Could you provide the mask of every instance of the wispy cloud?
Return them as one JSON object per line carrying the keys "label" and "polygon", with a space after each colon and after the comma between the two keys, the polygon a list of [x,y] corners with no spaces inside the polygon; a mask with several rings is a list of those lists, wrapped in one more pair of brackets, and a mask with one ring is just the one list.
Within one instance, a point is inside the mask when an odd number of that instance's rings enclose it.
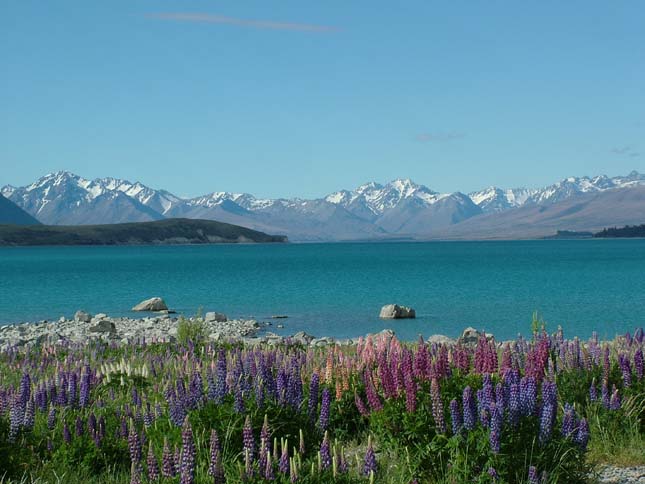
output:
{"label": "wispy cloud", "polygon": [[636,151],[630,146],[625,146],[621,147],[615,147],[610,150],[610,152],[616,155],[623,156],[632,157],[636,157],[640,156],[640,153]]}
{"label": "wispy cloud", "polygon": [[338,31],[338,28],[331,26],[300,23],[270,21],[268,20],[260,20],[244,19],[215,14],[173,12],[175,13],[151,13],[146,15],[147,18],[161,20],[198,23],[221,24],[260,29],[322,33],[329,33]]}
{"label": "wispy cloud", "polygon": [[466,134],[457,132],[430,132],[426,133],[421,133],[416,136],[416,140],[420,142],[443,142],[458,139],[464,138]]}

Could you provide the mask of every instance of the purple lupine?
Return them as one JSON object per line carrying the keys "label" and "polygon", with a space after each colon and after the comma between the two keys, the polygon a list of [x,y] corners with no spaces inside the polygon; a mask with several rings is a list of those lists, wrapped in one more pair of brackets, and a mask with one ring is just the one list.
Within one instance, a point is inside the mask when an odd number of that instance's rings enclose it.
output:
{"label": "purple lupine", "polygon": [[365,376],[365,383],[366,397],[369,405],[372,411],[379,411],[383,409],[383,405],[379,398],[371,378],[368,371],[366,369]]}
{"label": "purple lupine", "polygon": [[596,386],[595,379],[593,379],[589,389],[590,402],[594,402],[598,400],[598,395]]}
{"label": "purple lupine", "polygon": [[138,466],[135,462],[131,462],[131,475],[130,484],[142,484],[141,477],[141,469],[139,465]]}
{"label": "purple lupine", "polygon": [[317,413],[318,402],[319,376],[315,371],[311,377],[309,388],[308,413],[310,421],[314,422],[316,411]]}
{"label": "purple lupine", "polygon": [[520,405],[524,416],[534,415],[537,404],[537,384],[535,378],[531,376],[525,376],[520,381]]}
{"label": "purple lupine", "polygon": [[321,466],[324,471],[330,467],[332,463],[330,443],[327,430],[322,441],[320,448],[320,452]]}
{"label": "purple lupine", "polygon": [[235,386],[234,395],[234,411],[237,413],[242,414],[245,412],[244,397],[242,386],[241,382],[237,382],[239,383]]}
{"label": "purple lupine", "polygon": [[583,452],[586,450],[589,439],[589,426],[587,421],[584,417],[579,422],[577,430],[575,434],[574,440],[580,447]]}
{"label": "purple lupine", "polygon": [[90,401],[90,388],[91,372],[88,364],[84,369],[84,370],[81,374],[81,378],[79,398],[79,404],[82,409],[88,406]]}
{"label": "purple lupine", "polygon": [[376,473],[377,467],[377,462],[374,450],[371,442],[371,438],[368,438],[368,445],[366,453],[364,457],[362,473],[366,476],[368,476],[373,473]]}
{"label": "purple lupine", "polygon": [[270,481],[275,480],[275,476],[274,472],[272,458],[271,459],[271,454],[268,450],[266,453],[266,459],[264,471],[264,479]]}
{"label": "purple lupine", "polygon": [[463,427],[463,420],[460,407],[456,399],[452,399],[450,403],[450,410],[452,430],[453,435],[458,435],[461,431]]}
{"label": "purple lupine", "polygon": [[162,468],[161,473],[163,477],[168,478],[174,477],[176,474],[175,460],[172,451],[171,451],[166,438],[164,438],[164,444],[162,458]]}
{"label": "purple lupine", "polygon": [[611,397],[609,392],[608,385],[606,380],[604,380],[602,385],[601,392],[601,400],[604,407],[608,409],[610,408],[610,399]]}
{"label": "purple lupine", "polygon": [[413,413],[416,411],[417,399],[417,385],[412,374],[408,372],[404,374],[404,386],[406,398],[406,411],[409,413]]}
{"label": "purple lupine", "polygon": [[542,444],[546,443],[550,438],[553,425],[553,421],[555,416],[555,406],[551,403],[548,402],[543,404],[541,413],[540,418],[540,422],[539,439]]}
{"label": "purple lupine", "polygon": [[609,406],[609,410],[619,410],[621,407],[621,399],[617,389],[614,384]]}
{"label": "purple lupine", "polygon": [[634,367],[636,375],[639,380],[643,379],[644,375],[645,360],[642,348],[638,348],[634,354]]}
{"label": "purple lupine", "polygon": [[222,482],[224,475],[222,464],[222,458],[220,442],[218,435],[215,429],[212,429],[210,439],[210,457],[208,473],[209,475],[213,476],[215,483],[217,484]]}
{"label": "purple lupine", "polygon": [[625,388],[630,387],[632,382],[632,373],[631,364],[629,358],[623,354],[619,354],[619,366],[621,370],[623,380],[623,384]]}
{"label": "purple lupine", "polygon": [[76,403],[77,379],[77,373],[74,371],[72,371],[69,376],[67,398],[67,405],[73,407]]}
{"label": "purple lupine", "polygon": [[329,389],[325,387],[322,392],[322,396],[321,403],[319,419],[318,425],[321,430],[326,430],[329,424],[330,411],[331,399],[331,393]]}
{"label": "purple lupine", "polygon": [[47,420],[47,425],[49,430],[53,430],[55,428],[56,422],[56,409],[53,404],[50,404]]}
{"label": "purple lupine", "polygon": [[498,407],[495,403],[491,403],[490,408],[491,414],[490,427],[489,442],[492,452],[496,454],[500,452],[501,439],[501,435],[503,416],[502,410],[498,408]]}
{"label": "purple lupine", "polygon": [[287,442],[283,445],[278,467],[279,471],[283,474],[288,475],[290,474],[290,461],[288,453],[288,444]]}
{"label": "purple lupine", "polygon": [[254,459],[255,449],[255,444],[252,427],[250,416],[247,415],[243,429],[243,449],[248,453],[248,457],[252,464]]}
{"label": "purple lupine", "polygon": [[141,467],[142,451],[142,447],[140,437],[132,420],[130,424],[130,429],[128,437],[128,445],[131,461],[134,464],[139,468]]}
{"label": "purple lupine", "polygon": [[182,428],[182,446],[181,455],[180,484],[192,484],[194,481],[196,451],[193,439],[193,434],[191,425],[188,417],[186,417]]}
{"label": "purple lupine", "polygon": [[270,452],[267,451],[266,444],[264,440],[261,440],[260,445],[258,456],[258,469],[259,469],[261,473],[265,471],[267,460],[267,454],[268,452],[270,456]]}
{"label": "purple lupine", "polygon": [[151,441],[148,448],[147,461],[147,466],[148,480],[153,481],[158,480],[160,476],[158,462],[153,450]]}
{"label": "purple lupine", "polygon": [[63,439],[65,443],[69,444],[71,441],[71,433],[69,428],[66,421],[63,426]]}
{"label": "purple lupine", "polygon": [[446,429],[445,424],[443,403],[441,397],[441,393],[438,381],[435,377],[431,383],[430,393],[432,404],[432,411],[433,417],[435,424],[438,433],[445,433]]}
{"label": "purple lupine", "polygon": [[34,424],[35,420],[35,404],[33,398],[30,398],[27,403],[26,406],[22,425],[25,430],[29,430],[33,429]]}
{"label": "purple lupine", "polygon": [[570,437],[577,428],[577,424],[575,411],[573,407],[569,403],[565,403],[563,418],[562,423],[562,435],[565,437]]}
{"label": "purple lupine", "polygon": [[[11,405],[10,410],[10,426],[9,430],[8,441],[11,443],[15,442],[15,440],[19,432],[23,422],[24,418],[24,412],[19,402],[14,401]],[[70,438],[71,441],[71,435]]]}
{"label": "purple lupine", "polygon": [[528,483],[531,484],[539,484],[538,472],[536,467],[531,465],[528,469]]}
{"label": "purple lupine", "polygon": [[75,432],[76,436],[82,436],[84,432],[84,425],[83,421],[80,416],[77,416],[75,423]]}
{"label": "purple lupine", "polygon": [[510,424],[514,429],[518,426],[521,413],[520,393],[520,389],[519,385],[514,383],[510,385],[509,389],[508,412],[508,419]]}
{"label": "purple lupine", "polygon": [[489,467],[487,472],[493,481],[493,482],[497,482],[499,479],[499,475],[495,468],[493,467]]}
{"label": "purple lupine", "polygon": [[464,426],[467,430],[471,430],[475,428],[476,420],[476,406],[472,390],[470,386],[466,386],[463,391],[463,396],[462,400],[463,406],[463,414]]}

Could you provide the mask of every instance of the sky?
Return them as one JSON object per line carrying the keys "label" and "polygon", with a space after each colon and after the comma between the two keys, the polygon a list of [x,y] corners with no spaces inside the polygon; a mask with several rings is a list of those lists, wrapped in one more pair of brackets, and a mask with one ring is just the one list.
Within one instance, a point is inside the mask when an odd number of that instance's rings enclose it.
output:
{"label": "sky", "polygon": [[476,190],[488,186],[544,186],[570,175],[625,174],[633,170],[645,171],[645,1],[584,0],[527,2],[468,0],[402,2],[329,0],[321,2],[249,0],[242,1],[19,1],[0,2],[0,184],[24,185],[49,172],[66,169],[88,178],[115,176],[170,190],[179,196],[194,196],[214,191],[248,192],[263,197],[318,197],[342,188],[351,189],[365,182],[409,178],[440,192]]}

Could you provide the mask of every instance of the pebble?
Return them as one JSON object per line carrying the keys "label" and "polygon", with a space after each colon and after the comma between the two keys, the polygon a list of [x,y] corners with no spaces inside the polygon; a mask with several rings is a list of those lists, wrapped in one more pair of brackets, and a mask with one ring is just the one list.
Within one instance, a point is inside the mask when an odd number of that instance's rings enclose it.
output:
{"label": "pebble", "polygon": [[645,466],[626,467],[606,466],[599,473],[598,482],[602,484],[645,484]]}

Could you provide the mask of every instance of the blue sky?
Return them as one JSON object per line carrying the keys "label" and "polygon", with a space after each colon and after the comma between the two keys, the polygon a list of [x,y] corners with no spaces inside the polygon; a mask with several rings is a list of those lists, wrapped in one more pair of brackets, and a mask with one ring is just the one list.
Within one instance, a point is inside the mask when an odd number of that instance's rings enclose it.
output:
{"label": "blue sky", "polygon": [[620,174],[645,168],[645,3],[641,1],[413,1],[399,2],[328,0],[322,2],[282,1],[38,1],[4,1],[0,6],[0,183],[25,184],[47,172],[66,169],[87,177],[114,176],[135,180],[182,195],[196,195],[216,190],[251,192],[259,196],[320,196],[340,188],[351,188],[366,181],[409,177],[438,191],[468,191],[488,186],[540,186],[570,175]]}

